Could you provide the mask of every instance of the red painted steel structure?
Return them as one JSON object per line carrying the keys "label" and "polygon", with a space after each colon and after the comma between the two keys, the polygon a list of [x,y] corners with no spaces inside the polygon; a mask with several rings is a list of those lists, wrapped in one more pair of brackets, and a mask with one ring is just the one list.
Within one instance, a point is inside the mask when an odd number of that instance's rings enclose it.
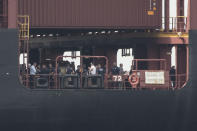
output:
{"label": "red painted steel structure", "polygon": [[188,12],[190,12],[189,16],[190,14],[190,29],[192,30],[196,30],[197,28],[197,15],[196,14],[197,10],[196,5],[197,5],[197,1],[195,0],[189,0],[190,4],[189,3],[190,9],[189,7],[190,11]]}
{"label": "red painted steel structure", "polygon": [[[169,70],[167,70],[167,66],[166,59],[135,59],[131,62],[134,63],[131,65],[134,65],[134,70],[132,71],[139,72],[140,74],[140,88],[149,88],[154,89],[158,88],[163,89],[161,88],[165,89],[169,89],[170,87],[169,85],[170,81]],[[146,84],[145,81],[146,77],[145,79],[145,73],[146,71],[155,72],[160,71],[164,72],[164,84]],[[141,70],[138,68],[139,62],[158,62],[160,64],[160,68],[155,70]]]}
{"label": "red painted steel structure", "polygon": [[[163,68],[163,70],[167,70],[167,68],[166,59],[135,59],[132,61],[132,65],[136,65],[135,70],[139,70],[138,66],[139,62],[159,62],[161,64],[160,68]],[[163,64],[163,66],[161,65]]]}
{"label": "red painted steel structure", "polygon": [[17,13],[18,9],[17,4],[18,6],[18,0],[7,0],[8,2],[8,28],[17,28],[17,20],[18,14]]}
{"label": "red painted steel structure", "polygon": [[167,31],[168,33],[169,29],[169,22],[170,24],[169,19],[169,0],[165,0],[165,31]]}
{"label": "red painted steel structure", "polygon": [[8,24],[7,25],[8,21],[8,10],[7,6],[8,6],[7,0],[0,0],[0,28],[7,28]]}
{"label": "red painted steel structure", "polygon": [[184,21],[185,21],[183,17],[180,16],[184,16],[184,0],[177,0],[177,18],[178,16],[177,20],[177,24],[178,32],[183,32],[184,26]]}
{"label": "red painted steel structure", "polygon": [[23,15],[30,15],[30,27],[33,28],[92,28],[118,28],[145,29],[160,28],[162,21],[162,0],[155,0],[156,4],[156,7],[154,11],[154,15],[148,15],[147,11],[148,12],[153,5],[153,0],[19,0],[18,8],[19,8],[18,14]]}

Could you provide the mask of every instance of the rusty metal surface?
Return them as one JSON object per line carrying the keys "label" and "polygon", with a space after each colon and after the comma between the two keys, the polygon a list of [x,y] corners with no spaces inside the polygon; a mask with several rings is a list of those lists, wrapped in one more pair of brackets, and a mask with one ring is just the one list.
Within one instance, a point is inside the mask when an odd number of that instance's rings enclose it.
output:
{"label": "rusty metal surface", "polygon": [[[145,71],[146,72],[145,70],[141,71],[140,72],[140,86],[138,87],[143,88],[148,88],[153,89],[154,88],[158,88],[163,89],[161,88],[166,89],[170,89],[171,84],[170,86],[170,80],[169,71],[164,71],[163,69],[164,75],[164,84],[148,84],[144,81],[146,81]],[[156,70],[152,70],[154,71],[150,71],[153,72],[158,72]],[[178,87],[181,88],[181,86]],[[151,70],[146,70],[149,71]]]}
{"label": "rusty metal surface", "polygon": [[189,18],[190,24],[190,28],[189,29],[193,30],[197,30],[197,14],[196,16],[197,11],[196,4],[197,6],[197,1],[195,0],[189,0],[189,16],[190,20]]}
{"label": "rusty metal surface", "polygon": [[7,28],[8,24],[8,15],[7,2],[6,0],[0,0],[0,28]]}
{"label": "rusty metal surface", "polygon": [[30,24],[32,28],[55,28],[59,27],[68,28],[121,28],[142,29],[159,28],[161,25],[162,9],[162,5],[161,0],[156,0],[156,10],[154,14],[149,16],[147,13],[148,10],[150,10],[150,0],[19,0],[19,9],[18,13],[21,15],[30,15]]}

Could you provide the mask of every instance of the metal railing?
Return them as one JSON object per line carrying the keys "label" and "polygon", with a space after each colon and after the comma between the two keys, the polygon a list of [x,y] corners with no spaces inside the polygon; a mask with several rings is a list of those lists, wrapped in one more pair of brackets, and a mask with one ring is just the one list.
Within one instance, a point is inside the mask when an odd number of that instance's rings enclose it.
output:
{"label": "metal railing", "polygon": [[[60,65],[61,61],[66,57],[73,57],[71,56],[58,56],[56,59],[56,64],[55,68],[51,68],[48,74],[42,74],[30,75],[29,73],[29,69],[27,69],[31,67],[26,67],[25,65],[21,65],[20,68],[20,80],[27,88],[34,89],[53,89],[57,90],[68,89],[87,89],[85,88],[92,89],[98,88],[101,89],[117,89],[121,90],[126,89],[171,89],[179,89],[183,88],[186,82],[187,75],[185,74],[179,74],[173,75],[169,74],[169,70],[166,70],[166,61],[163,59],[137,59],[133,60],[133,64],[135,65],[135,69],[131,72],[136,72],[139,77],[139,82],[137,87],[132,87],[132,83],[128,80],[131,78],[129,78],[131,74],[113,75],[110,73],[108,73],[108,60],[106,57],[102,56],[76,56],[78,57],[87,59],[88,58],[93,59],[93,58],[97,59],[101,59],[101,58],[106,60],[106,64],[105,67],[106,71],[102,74],[98,74],[92,75],[82,71],[84,70],[82,66],[83,65],[82,58],[81,61],[80,68],[79,72],[72,70],[72,72],[68,74],[67,71],[64,74],[60,69],[63,65]],[[151,62],[159,62],[160,66],[160,69],[156,70],[138,70],[139,62],[146,62],[144,61]],[[162,78],[158,80],[162,80],[161,79],[165,82],[163,84],[161,83],[154,82],[150,84],[146,83],[146,79],[150,79],[151,78],[146,78],[146,72],[152,73],[154,74],[155,72],[160,74]],[[64,67],[64,68],[68,67],[64,65]],[[156,78],[155,74],[153,77]]]}
{"label": "metal railing", "polygon": [[[130,85],[128,78],[129,80],[129,75],[118,75],[119,78],[120,76],[120,81],[116,80],[113,80],[113,76],[109,77],[108,80],[108,87],[106,88],[111,89],[135,89],[137,88],[133,88],[131,84]],[[169,84],[170,83],[168,87],[164,89],[179,89],[183,88],[186,81],[186,74],[179,74],[177,75],[169,75],[169,80],[170,80]],[[148,87],[146,88],[144,88],[145,89],[156,89],[151,87],[150,88]],[[175,77],[174,80],[171,80],[171,77]],[[140,82],[139,84],[139,88],[137,89],[142,89],[140,86]],[[159,87],[158,89],[160,89]]]}
{"label": "metal railing", "polygon": [[136,70],[143,70],[141,69],[140,69],[140,65],[144,67],[144,64],[151,64],[152,63],[161,65],[158,67],[161,68],[156,70],[166,70],[167,65],[166,60],[167,59],[135,59],[132,61],[133,69]]}
{"label": "metal railing", "polygon": [[55,80],[54,82],[55,75],[49,74],[40,74],[32,75],[28,75],[28,78],[26,74],[22,74],[24,75],[21,75],[20,80],[23,85],[31,89],[55,89]]}
{"label": "metal railing", "polygon": [[[187,32],[188,29],[187,28],[188,20],[187,22],[187,17],[185,16],[178,16],[176,17],[167,17],[169,18],[163,17],[162,20],[162,27],[161,31],[172,32]],[[167,26],[167,29],[165,24],[168,24],[169,26],[168,28]]]}
{"label": "metal railing", "polygon": [[[77,57],[81,59],[80,61],[80,68],[81,72],[80,81],[81,81],[80,85],[81,89],[83,87],[82,83],[83,85],[82,80],[83,82],[83,77],[82,73],[83,75],[83,69],[84,71],[83,67],[84,63],[83,65],[83,61],[82,59],[101,59],[105,60],[105,67],[106,71],[105,69],[104,80],[104,84],[106,88],[107,83],[108,73],[108,61],[109,61],[107,57],[105,56],[75,56],[76,59]],[[58,75],[58,70],[59,64],[63,59],[64,58],[71,58],[74,56],[60,56],[56,57],[56,63],[55,70],[55,74]],[[58,82],[58,78],[56,78],[56,83]],[[57,87],[58,89],[58,86]]]}
{"label": "metal railing", "polygon": [[30,27],[29,23],[30,25],[30,20],[28,15],[20,15],[18,16],[18,20],[17,24],[18,22],[19,33],[19,37],[22,41],[24,39],[25,40],[29,40],[29,27],[30,29],[29,25]]}
{"label": "metal railing", "polygon": [[183,88],[185,84],[186,80],[186,76],[187,78],[186,74],[178,74],[176,75],[169,75],[170,79],[170,88],[179,89]]}
{"label": "metal railing", "polygon": [[[26,74],[21,74],[20,76],[20,80],[22,84],[31,89],[47,89],[51,90],[56,89],[54,90],[61,89],[86,89],[88,84],[87,83],[83,83],[84,81],[89,82],[88,79],[91,75],[84,75],[81,80],[80,77],[78,74],[67,74],[63,75],[57,74],[59,75],[53,74],[44,74],[28,75],[28,77],[26,77]],[[114,76],[109,74],[107,80],[104,85],[105,78],[104,77],[106,76],[100,76],[101,83],[99,88],[106,89],[116,89],[120,90],[131,89],[135,89],[137,88],[133,88],[128,79],[130,75],[114,75]],[[171,89],[176,90],[174,89],[179,89],[183,88],[186,81],[186,74],[180,74],[176,75],[169,75],[169,81],[170,79],[169,86],[164,89]],[[75,86],[71,87],[66,87],[63,85],[62,84],[65,80],[62,78],[66,77],[67,81],[73,84],[74,85],[75,83]],[[141,88],[139,82],[139,88],[137,89],[156,89],[151,87]],[[77,80],[75,80],[73,79],[77,78]],[[83,85],[87,84],[86,85],[86,86]],[[93,87],[88,88],[89,89]],[[113,78],[116,77],[115,79]],[[156,88],[159,89],[161,88]],[[81,85],[82,83],[82,87]]]}
{"label": "metal railing", "polygon": [[[19,39],[18,44],[18,55],[19,57],[22,53],[23,54],[22,57],[23,61],[22,65],[25,67],[27,67],[27,64],[28,62],[29,64],[29,21],[30,23],[29,18],[29,16],[27,15],[19,15],[18,18],[17,22],[18,26],[18,35]],[[19,67],[19,72],[24,72],[22,76],[23,78],[25,74],[26,80],[26,84],[24,85],[28,86],[29,82],[28,83],[29,78],[28,78],[29,76],[28,71],[29,73],[29,68],[21,68],[20,64]],[[20,56],[18,59],[18,63],[20,63]],[[26,64],[25,61],[26,59],[27,61],[27,62]],[[26,54],[28,55],[25,55]]]}

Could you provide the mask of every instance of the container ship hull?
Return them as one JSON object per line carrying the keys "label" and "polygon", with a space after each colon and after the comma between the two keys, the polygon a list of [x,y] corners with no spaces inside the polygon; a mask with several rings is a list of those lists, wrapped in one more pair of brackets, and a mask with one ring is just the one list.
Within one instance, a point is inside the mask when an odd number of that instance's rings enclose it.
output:
{"label": "container ship hull", "polygon": [[190,42],[189,46],[190,50],[189,61],[190,68],[189,73],[189,81],[186,86],[182,89],[174,91],[164,90],[157,90],[153,91],[149,90],[140,91],[126,90],[82,90],[84,89],[77,90],[71,89],[62,91],[58,90],[40,91],[36,91],[25,88],[24,86],[20,84],[18,76],[18,66],[17,45],[18,41],[16,29],[9,29],[3,30],[3,28],[0,32],[1,47],[0,50],[1,55],[0,74],[1,91],[0,92],[1,99],[0,100],[0,125],[2,130],[37,130],[35,131],[43,130],[97,130],[131,130],[142,131],[146,130],[177,131],[189,131],[197,129],[196,125],[197,107],[196,103],[197,97],[196,95],[197,91],[197,72],[196,67],[197,45],[195,44],[197,41],[197,30],[191,30],[189,36]]}

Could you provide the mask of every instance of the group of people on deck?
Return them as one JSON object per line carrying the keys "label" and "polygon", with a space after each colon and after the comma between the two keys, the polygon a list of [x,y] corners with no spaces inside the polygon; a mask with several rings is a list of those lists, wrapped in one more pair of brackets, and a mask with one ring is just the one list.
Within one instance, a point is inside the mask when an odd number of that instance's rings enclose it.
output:
{"label": "group of people on deck", "polygon": [[[80,74],[87,75],[98,75],[96,74],[104,76],[105,72],[105,68],[102,67],[101,64],[96,65],[96,67],[92,62],[88,68],[86,68],[86,64],[85,66],[84,64],[82,68],[80,65],[78,65],[76,70],[75,71],[75,66],[74,62],[71,63],[67,61],[63,63],[60,63],[57,69],[57,73],[60,75],[73,74],[82,75]],[[43,66],[37,65],[37,63],[35,62],[31,65],[29,65],[29,74],[32,75],[40,74],[42,75],[47,74],[51,74],[51,75],[55,73],[55,69],[51,63],[46,66],[46,64],[41,65]]]}
{"label": "group of people on deck", "polygon": [[129,72],[129,74],[125,72],[127,71],[124,71],[122,62],[119,67],[118,67],[116,63],[114,62],[112,67],[111,70],[111,75],[125,75],[123,74],[131,75],[133,70],[133,67],[132,64]]}
{"label": "group of people on deck", "polygon": [[[75,70],[75,64],[76,63],[72,62],[71,63],[67,61],[61,64],[57,67],[57,71],[58,75],[75,74],[80,76],[83,75],[101,75],[104,79],[106,71],[106,70],[105,66],[101,66],[101,64],[95,65],[94,63],[90,63],[90,67],[86,67],[86,65],[85,65],[80,66],[79,64]],[[55,74],[56,71],[54,66],[50,63],[48,64],[44,64],[41,66],[36,64],[38,63],[34,62],[32,65],[28,65],[28,71],[31,76],[38,75],[51,75]],[[114,62],[113,65],[110,70],[109,73],[111,76],[118,75],[122,76],[125,75],[131,75],[133,71],[133,67],[132,65],[129,72],[124,71],[123,67],[123,63],[118,66],[117,67],[117,63]],[[176,86],[176,71],[175,66],[172,66],[169,72],[171,84],[172,88]]]}

